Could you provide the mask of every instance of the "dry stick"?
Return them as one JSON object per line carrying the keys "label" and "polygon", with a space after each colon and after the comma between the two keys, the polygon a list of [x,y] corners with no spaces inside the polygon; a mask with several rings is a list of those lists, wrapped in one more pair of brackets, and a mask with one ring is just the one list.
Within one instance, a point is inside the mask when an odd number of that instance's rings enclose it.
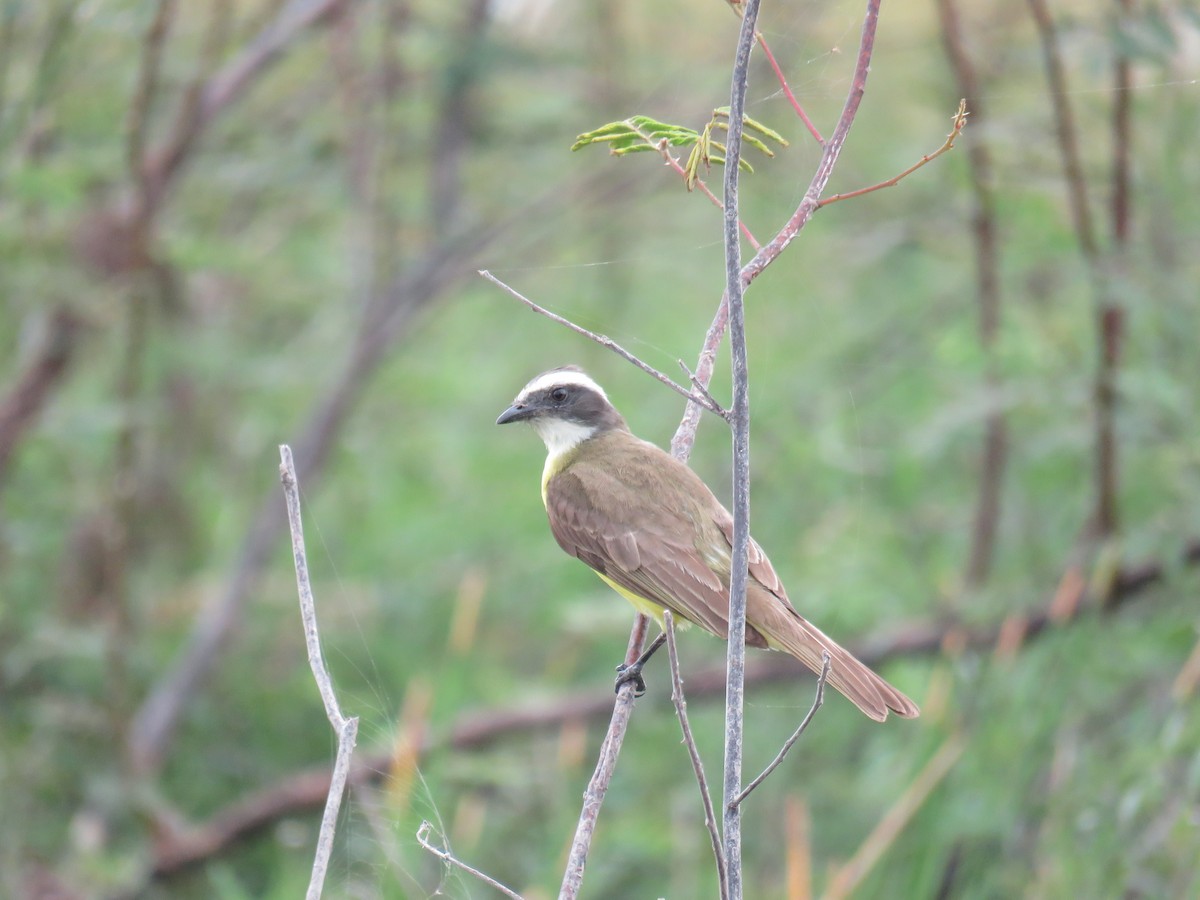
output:
{"label": "dry stick", "polygon": [[691,391],[675,382],[668,376],[643,361],[606,336],[595,333],[575,323],[540,306],[503,282],[487,270],[480,270],[478,274],[490,281],[534,311],[571,330],[588,338],[609,349],[680,394],[690,402],[695,402],[725,419],[729,414],[720,407],[704,387],[699,391]]}
{"label": "dry stick", "polygon": [[741,845],[741,808],[734,800],[741,792],[744,722],[746,608],[749,573],[750,455],[748,372],[740,241],[738,233],[740,157],[749,66],[760,0],[747,0],[743,8],[743,19],[732,73],[724,186],[724,242],[733,387],[732,416],[733,526],[731,570],[727,624],[727,662],[723,804],[723,842],[730,899],[739,900],[743,895]]}
{"label": "dry stick", "polygon": [[959,735],[951,735],[943,744],[867,837],[853,856],[833,877],[825,896],[829,900],[836,900],[849,896],[869,873],[916,812],[957,761],[965,747],[965,742]]}
{"label": "dry stick", "polygon": [[716,817],[702,761],[691,729],[686,710],[687,704],[683,689],[675,638],[675,633],[672,612],[664,610],[663,617],[672,681],[672,698],[697,780],[705,815],[705,823],[709,833],[716,864],[721,899],[728,898],[728,888],[726,866]]}
{"label": "dry stick", "polygon": [[449,850],[436,847],[429,842],[429,834],[433,827],[429,821],[423,821],[416,834],[416,839],[422,847],[448,865],[453,866],[473,876],[513,900],[523,900],[522,896],[484,873],[459,860],[451,854]]}
{"label": "dry stick", "polygon": [[309,663],[324,705],[327,717],[337,737],[337,752],[319,833],[309,886],[306,895],[307,900],[320,899],[332,849],[338,814],[348,778],[359,722],[358,717],[344,718],[335,694],[330,676],[323,660],[314,600],[309,579],[301,518],[298,483],[291,450],[288,445],[280,445],[281,460],[280,473],[286,500],[301,614]]}
{"label": "dry stick", "polygon": [[841,201],[854,198],[896,185],[902,180],[935,159],[954,148],[955,142],[965,126],[968,114],[965,97],[961,101],[952,121],[952,129],[941,146],[930,154],[925,155],[916,163],[894,176],[880,183],[851,191],[832,195],[819,201],[816,207],[821,208]]}
{"label": "dry stick", "polygon": [[733,802],[740,805],[751,792],[759,786],[783,761],[787,754],[804,732],[823,704],[825,687],[828,678],[831,662],[831,658],[828,652],[824,650],[822,668],[818,678],[814,700],[808,712],[798,727],[782,746],[776,757],[772,761],[761,773],[746,786]]}
{"label": "dry stick", "polygon": [[[636,698],[635,688],[631,680],[622,685],[618,691],[608,729],[600,750],[596,767],[584,793],[583,805],[569,852],[558,900],[574,900],[581,887],[586,861],[601,806],[612,779]],[[625,658],[626,664],[632,664],[640,655],[649,621],[647,615],[637,614],[632,628]]]}

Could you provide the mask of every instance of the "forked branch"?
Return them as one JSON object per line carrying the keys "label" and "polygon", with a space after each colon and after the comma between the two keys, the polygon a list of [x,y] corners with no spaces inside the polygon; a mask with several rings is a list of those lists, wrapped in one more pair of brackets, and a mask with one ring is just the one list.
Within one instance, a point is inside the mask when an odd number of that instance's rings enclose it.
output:
{"label": "forked branch", "polygon": [[808,712],[798,727],[784,743],[776,756],[760,774],[748,784],[732,802],[740,805],[783,761],[787,754],[803,734],[823,704],[825,689],[832,659],[826,650],[823,654],[823,663],[818,678],[814,700]]}
{"label": "forked branch", "polygon": [[280,448],[281,460],[280,473],[286,499],[294,562],[308,659],[330,723],[337,737],[337,752],[321,824],[306,899],[319,900],[331,855],[338,814],[349,774],[359,721],[357,717],[346,718],[341,710],[323,659],[314,601],[309,578],[300,511],[299,492],[295,468],[290,447],[282,444]]}
{"label": "forked branch", "polygon": [[471,875],[490,887],[502,893],[511,900],[523,900],[522,896],[479,870],[459,860],[447,849],[434,846],[428,839],[433,826],[429,821],[423,821],[416,834],[416,839],[421,846],[433,855],[448,865],[459,869]]}
{"label": "forked branch", "polygon": [[895,176],[877,184],[824,198],[817,204],[817,208],[823,208],[837,202],[862,196],[876,191],[894,186],[930,162],[954,148],[955,143],[967,122],[968,112],[965,98],[960,100],[959,106],[952,120],[952,129],[941,146]]}

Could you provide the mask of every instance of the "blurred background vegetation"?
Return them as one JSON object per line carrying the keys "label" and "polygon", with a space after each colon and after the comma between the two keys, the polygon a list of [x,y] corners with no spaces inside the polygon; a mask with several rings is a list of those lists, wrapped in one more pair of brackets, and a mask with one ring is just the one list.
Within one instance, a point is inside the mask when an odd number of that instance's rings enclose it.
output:
{"label": "blurred background vegetation", "polygon": [[[638,112],[699,129],[726,99],[737,20],[722,3],[348,0],[2,0],[0,37],[0,893],[14,897],[296,897],[305,887],[333,742],[306,664],[277,476],[278,443],[296,446],[324,647],[347,714],[362,716],[356,778],[342,811],[329,897],[490,896],[419,849],[413,833],[428,818],[459,856],[532,898],[553,896],[601,734],[631,612],[549,537],[536,488],[544,454],[535,436],[491,424],[531,374],[572,361],[588,367],[642,436],[666,444],[682,412],[680,399],[610,354],[526,310],[474,275],[483,266],[557,313],[611,336],[664,372],[694,361],[723,284],[719,212],[648,154],[615,161],[596,149],[568,153],[576,134]],[[1200,893],[1200,716],[1196,701],[1200,515],[1200,87],[1200,18],[1185,2],[1053,3],[1053,49],[1067,83],[1047,82],[1043,37],[1024,3],[885,3],[866,96],[830,189],[840,193],[887,179],[939,146],[961,95],[974,114],[959,147],[893,188],[826,208],[749,293],[755,530],[804,613],[871,660],[924,707],[921,720],[874,726],[836,696],[746,813],[747,897],[802,897],[841,889],[856,857],[859,897],[1193,897]],[[640,700],[589,860],[585,897],[715,896],[709,844],[660,659]],[[827,135],[844,104],[862,22],[860,2],[765,4],[760,26],[807,113]],[[792,142],[743,181],[743,219],[762,241],[798,204],[820,153],[756,54],[748,111]],[[749,688],[747,771],[765,764],[809,707],[813,679],[798,676]],[[692,464],[727,499],[729,434],[707,417]],[[695,695],[690,706],[710,775],[720,770],[722,712],[718,697]],[[694,633],[682,639],[684,682],[723,664],[721,644]],[[963,752],[928,792],[911,793],[938,748],[961,738]],[[1079,173],[1067,180],[1056,128],[1078,135]],[[1110,425],[1116,466],[1095,462]],[[878,860],[855,855],[878,826]],[[1087,197],[1091,239],[1071,213]]]}

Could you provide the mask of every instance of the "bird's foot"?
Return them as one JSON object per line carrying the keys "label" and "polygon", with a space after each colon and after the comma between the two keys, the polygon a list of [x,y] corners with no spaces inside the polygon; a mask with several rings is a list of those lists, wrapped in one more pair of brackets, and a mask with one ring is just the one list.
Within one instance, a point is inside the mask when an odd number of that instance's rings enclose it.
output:
{"label": "bird's foot", "polygon": [[647,688],[642,673],[643,659],[631,664],[622,663],[616,667],[617,674],[613,690],[618,693],[624,684],[630,683],[634,684],[634,697],[642,697],[646,692]]}

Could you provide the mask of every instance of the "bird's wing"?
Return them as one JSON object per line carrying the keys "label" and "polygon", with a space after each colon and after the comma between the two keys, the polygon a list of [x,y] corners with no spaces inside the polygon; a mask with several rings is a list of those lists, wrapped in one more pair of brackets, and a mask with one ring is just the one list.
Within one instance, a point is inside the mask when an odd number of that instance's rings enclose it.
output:
{"label": "bird's wing", "polygon": [[[634,595],[660,606],[724,639],[727,634],[728,585],[710,568],[688,538],[694,525],[681,521],[667,521],[668,515],[649,498],[638,498],[616,510],[597,498],[608,492],[588,491],[578,477],[568,471],[555,476],[547,485],[546,502],[551,529],[561,548]],[[591,480],[604,476],[591,473]]]}
{"label": "bird's wing", "polygon": [[[779,600],[790,610],[795,611],[787,597],[781,581],[769,559],[758,543],[751,536],[748,546],[748,565],[749,575]],[[734,525],[732,515],[718,503],[714,518],[731,551],[734,543]]]}

